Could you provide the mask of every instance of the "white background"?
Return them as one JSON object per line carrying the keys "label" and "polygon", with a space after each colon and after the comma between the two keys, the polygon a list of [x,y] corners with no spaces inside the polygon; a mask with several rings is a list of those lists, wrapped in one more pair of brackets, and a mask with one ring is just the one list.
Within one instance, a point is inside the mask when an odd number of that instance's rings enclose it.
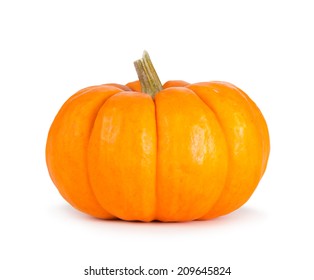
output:
{"label": "white background", "polygon": [[[105,279],[105,277],[88,277],[83,275],[83,269],[89,267],[163,267],[176,270],[177,266],[231,266],[232,275],[216,279],[313,279],[313,207],[314,137],[313,129],[314,113],[313,85],[314,63],[314,11],[312,1],[118,1],[1,1],[0,6],[0,123],[1,133],[0,158],[1,164],[0,187],[1,226],[0,235],[0,279]],[[256,191],[247,204],[232,214],[212,221],[175,224],[149,223],[151,224],[95,220],[71,208],[61,197],[49,178],[45,163],[45,145],[48,129],[59,108],[69,96],[86,86],[112,82],[123,84],[136,79],[133,60],[140,58],[144,49],[148,50],[162,81],[181,79],[191,82],[222,80],[233,83],[248,93],[261,109],[268,123],[271,137],[271,154],[267,170]],[[173,274],[162,279],[191,279]],[[192,279],[211,279],[210,277],[196,276]],[[144,279],[159,279],[155,277],[140,277]]]}

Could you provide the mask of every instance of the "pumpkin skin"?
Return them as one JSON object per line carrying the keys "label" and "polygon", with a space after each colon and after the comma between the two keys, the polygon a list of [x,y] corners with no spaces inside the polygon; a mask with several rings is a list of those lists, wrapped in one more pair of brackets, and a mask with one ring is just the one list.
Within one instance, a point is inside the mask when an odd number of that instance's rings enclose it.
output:
{"label": "pumpkin skin", "polygon": [[142,93],[140,83],[136,81],[125,85],[111,84],[89,87],[78,92],[68,99],[59,111],[52,124],[48,136],[46,150],[46,161],[51,178],[61,194],[72,206],[85,213],[98,218],[147,221],[159,220],[164,222],[200,220],[212,219],[229,213],[239,208],[250,198],[265,171],[270,150],[269,134],[264,117],[254,102],[242,91],[230,83],[220,82],[208,82],[189,84],[183,81],[170,81],[164,84],[162,90],[156,94],[154,99],[146,93]]}

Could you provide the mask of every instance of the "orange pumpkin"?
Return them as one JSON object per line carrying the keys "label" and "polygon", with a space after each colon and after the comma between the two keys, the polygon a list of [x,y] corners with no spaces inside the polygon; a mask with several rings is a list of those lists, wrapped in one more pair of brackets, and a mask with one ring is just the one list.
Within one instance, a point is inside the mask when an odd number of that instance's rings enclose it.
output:
{"label": "orange pumpkin", "polygon": [[185,221],[214,218],[234,211],[246,202],[254,191],[265,171],[270,149],[268,129],[262,114],[254,102],[240,89],[228,83],[222,82],[207,82],[191,84],[181,81],[169,81],[162,86],[146,52],[143,58],[135,62],[140,81],[130,83],[125,86],[114,84],[94,86],[83,89],[68,99],[59,111],[52,124],[48,136],[46,150],[47,165],[51,178],[61,194],[71,205],[81,211],[98,218],[149,221]]}

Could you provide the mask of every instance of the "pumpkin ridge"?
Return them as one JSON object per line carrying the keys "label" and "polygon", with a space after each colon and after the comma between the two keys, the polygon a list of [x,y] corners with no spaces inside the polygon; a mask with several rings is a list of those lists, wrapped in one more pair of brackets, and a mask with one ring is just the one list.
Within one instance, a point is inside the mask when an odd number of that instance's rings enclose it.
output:
{"label": "pumpkin ridge", "polygon": [[117,219],[118,218],[114,215],[102,205],[99,201],[97,196],[96,195],[92,186],[92,183],[90,177],[90,172],[88,156],[90,143],[91,141],[91,136],[93,132],[95,125],[95,123],[101,109],[110,98],[115,95],[122,92],[126,92],[120,88],[113,85],[104,85],[106,86],[114,88],[121,90],[122,91],[113,94],[104,100],[98,109],[97,113],[94,118],[92,126],[89,132],[87,150],[86,154],[87,170],[87,176],[89,184],[89,187],[93,195],[99,206],[100,207],[105,211],[112,216],[113,219]]}
{"label": "pumpkin ridge", "polygon": [[73,101],[81,96],[86,94],[95,89],[99,87],[99,85],[95,85],[97,86],[92,86],[84,88],[80,90],[68,98],[65,102],[63,106],[64,106]]}
{"label": "pumpkin ridge", "polygon": [[103,100],[99,106],[99,107],[92,121],[92,125],[89,131],[88,130],[87,140],[88,138],[87,145],[87,149],[85,153],[86,170],[85,170],[88,181],[88,187],[90,191],[90,192],[100,208],[104,210],[105,212],[111,216],[112,217],[107,217],[107,219],[115,219],[117,218],[113,215],[99,203],[97,196],[96,196],[92,187],[90,177],[88,165],[88,151],[89,143],[92,132],[94,128],[94,125],[98,115],[99,111],[102,107],[107,101],[110,98],[118,93],[124,91],[120,88],[116,86],[108,84],[103,84],[105,85],[101,85],[95,86],[87,91],[75,97],[75,99],[96,89],[101,89],[105,88],[109,90],[121,90],[118,92],[114,93],[110,96]]}
{"label": "pumpkin ridge", "polygon": [[[154,194],[155,186],[154,180],[146,181],[148,174],[155,172],[155,159],[151,157],[154,153],[156,146],[150,146],[150,140],[156,141],[156,138],[149,138],[155,134],[155,129],[150,125],[155,125],[154,114],[154,104],[149,96],[143,93],[137,92],[125,92],[123,91],[109,97],[99,110],[89,141],[89,165],[91,186],[98,200],[105,209],[119,218],[125,220],[131,220],[150,221],[154,219],[155,213],[154,205],[150,202],[155,202],[155,198]],[[138,113],[143,107],[143,113],[149,117],[149,119],[142,118]],[[140,210],[134,215],[134,210],[138,208],[136,205],[141,205]],[[139,156],[141,155],[148,156],[143,162]],[[131,139],[135,135],[138,137],[136,143]],[[143,193],[136,189],[140,187],[142,188]],[[147,162],[154,168],[148,168]],[[132,130],[130,127],[127,123],[132,123]],[[115,201],[115,203],[109,203],[109,201]],[[103,182],[107,182],[102,186]]]}
{"label": "pumpkin ridge", "polygon": [[[214,207],[214,211],[203,218],[208,219],[227,214],[234,211],[243,205],[250,197],[254,191],[260,179],[260,171],[262,167],[260,160],[264,157],[264,151],[261,145],[263,140],[260,131],[259,126],[256,126],[256,118],[255,109],[242,94],[237,91],[234,86],[228,83],[218,82],[209,82],[195,85],[199,87],[200,93],[204,98],[206,97],[207,102],[217,107],[219,115],[226,110],[230,112],[237,112],[247,128],[244,132],[244,136],[237,136],[229,125],[237,125],[237,117],[233,115],[226,115],[223,120],[225,128],[228,129],[228,133],[229,137],[240,137],[237,143],[242,143],[238,152],[231,145],[232,151],[230,160],[232,160],[232,173],[229,172],[229,176],[227,180],[231,185],[227,185],[223,194]],[[215,93],[220,94],[221,98],[228,100],[226,104],[227,108],[224,108],[224,102],[220,99],[213,99],[212,103],[209,95],[207,99],[206,91],[215,98]],[[251,157],[256,159],[257,165],[251,165],[250,161],[245,161]],[[256,146],[258,144],[258,149],[251,145],[254,141]],[[233,142],[233,138],[229,138],[229,141]],[[249,175],[245,175],[246,169]]]}
{"label": "pumpkin ridge", "polygon": [[206,213],[202,216],[197,219],[202,220],[202,217],[208,215],[214,208],[216,204],[222,195],[226,187],[227,181],[230,171],[229,165],[230,159],[230,150],[231,150],[229,142],[222,124],[218,114],[216,110],[209,104],[206,103],[198,93],[198,92],[194,86],[199,86],[195,84],[191,84],[191,85],[188,85],[187,88],[191,89],[205,105],[211,110],[214,115],[219,126],[223,134],[225,141],[227,149],[227,156],[228,160],[226,174],[225,179],[224,188],[221,189],[221,192],[217,198],[216,201]]}
{"label": "pumpkin ridge", "polygon": [[[52,130],[53,132],[55,123],[60,119],[60,115],[67,111],[72,102],[80,96],[92,90],[95,86],[91,86],[91,87],[84,88],[72,95],[66,100],[59,110],[57,114],[54,118],[53,122],[49,130],[47,139],[46,148],[46,163],[48,167],[48,172],[54,184],[57,186],[58,184],[53,173],[55,171],[51,169],[53,168],[49,168],[50,164],[50,157],[49,148],[51,140]],[[57,189],[61,196],[70,204],[74,207],[73,199],[71,197],[64,189],[57,187]]]}
{"label": "pumpkin ridge", "polygon": [[[158,165],[161,169],[158,173],[157,178],[159,190],[157,199],[158,205],[157,211],[158,219],[162,221],[178,221],[195,220],[204,215],[210,210],[211,205],[215,203],[218,198],[226,177],[227,166],[227,149],[224,136],[214,114],[204,103],[193,90],[185,87],[175,87],[173,88],[168,88],[156,95],[158,130],[161,134],[158,139],[162,151],[159,150]],[[191,204],[194,201],[203,202],[193,209]],[[197,157],[197,149],[200,149],[201,157]],[[201,136],[193,137],[199,132]],[[182,125],[186,125],[186,129],[182,129]],[[185,152],[183,155],[182,152],[181,145]],[[222,155],[223,159],[222,161],[218,155]],[[210,182],[209,188],[207,183]],[[174,147],[168,145],[174,145]]]}
{"label": "pumpkin ridge", "polygon": [[[46,149],[47,153],[47,163],[49,172],[60,194],[75,208],[85,213],[101,218],[110,218],[109,214],[104,212],[102,207],[98,206],[96,200],[90,190],[87,173],[87,165],[84,160],[86,157],[86,146],[89,132],[91,127],[89,121],[97,112],[97,106],[101,106],[104,95],[108,89],[112,93],[119,91],[117,88],[105,88],[101,86],[95,86],[80,91],[70,97],[64,104],[57,114],[49,132]],[[77,162],[79,170],[82,175],[78,176],[76,180],[73,171]],[[77,149],[80,149],[79,154],[77,154]],[[78,180],[84,180],[78,183]],[[86,192],[86,199],[82,199],[85,197]]]}
{"label": "pumpkin ridge", "polygon": [[[211,210],[202,217],[201,216],[200,220],[205,219],[205,220],[215,218],[226,214],[224,214],[219,213],[218,215],[214,212],[212,211],[215,209],[221,198],[223,198],[225,192],[227,188],[228,190],[228,180],[229,176],[233,176],[230,170],[230,164],[231,152],[230,152],[232,148],[231,148],[223,125],[221,121],[218,113],[216,109],[208,104],[203,100],[201,96],[198,95],[197,91],[195,91],[200,98],[205,103],[209,106],[214,113],[217,118],[220,125],[224,134],[226,140],[228,151],[228,169],[227,171],[225,185],[220,195],[216,201],[216,203],[212,206]],[[212,82],[208,83],[205,82],[201,83],[195,84],[195,86],[208,88],[208,90],[212,90],[212,89],[209,84]],[[223,84],[224,83],[218,82],[219,83]],[[219,94],[219,92],[216,93]],[[222,210],[217,210],[220,211]]]}
{"label": "pumpkin ridge", "polygon": [[258,130],[261,137],[263,149],[263,160],[261,172],[260,176],[258,181],[260,181],[263,176],[265,171],[266,171],[267,161],[268,163],[268,157],[270,150],[269,132],[268,129],[266,122],[260,110],[254,101],[243,91],[235,86],[231,84],[227,83],[228,84],[243,97],[246,101],[251,110],[252,114],[255,118],[257,122],[259,128]]}
{"label": "pumpkin ridge", "polygon": [[257,130],[260,136],[262,147],[262,152],[263,156],[262,157],[263,159],[262,166],[259,178],[257,181],[257,184],[261,179],[266,169],[267,164],[268,160],[268,156],[270,151],[269,135],[268,128],[265,120],[260,110],[254,101],[243,91],[239,88],[232,84],[227,82],[221,82],[215,81],[214,83],[221,85],[226,86],[230,88],[240,95],[245,102],[252,116],[254,117],[255,121],[255,125],[258,127]]}

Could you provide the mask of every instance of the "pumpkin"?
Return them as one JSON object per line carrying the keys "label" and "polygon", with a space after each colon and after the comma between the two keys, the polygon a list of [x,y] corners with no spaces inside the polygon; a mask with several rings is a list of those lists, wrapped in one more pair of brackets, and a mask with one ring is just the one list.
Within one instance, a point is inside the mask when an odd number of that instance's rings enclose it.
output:
{"label": "pumpkin", "polygon": [[140,80],[125,85],[109,84],[88,87],[81,90],[69,98],[61,108],[54,120],[49,131],[46,148],[46,161],[51,179],[65,200],[79,210],[96,218],[147,221],[159,220],[164,222],[177,221],[206,220],[225,215],[239,208],[250,198],[265,171],[270,150],[269,135],[265,119],[255,103],[241,90],[232,84],[224,82],[205,82],[190,84],[183,81],[169,81],[162,86],[147,53],[144,52],[143,58],[134,62]]}

